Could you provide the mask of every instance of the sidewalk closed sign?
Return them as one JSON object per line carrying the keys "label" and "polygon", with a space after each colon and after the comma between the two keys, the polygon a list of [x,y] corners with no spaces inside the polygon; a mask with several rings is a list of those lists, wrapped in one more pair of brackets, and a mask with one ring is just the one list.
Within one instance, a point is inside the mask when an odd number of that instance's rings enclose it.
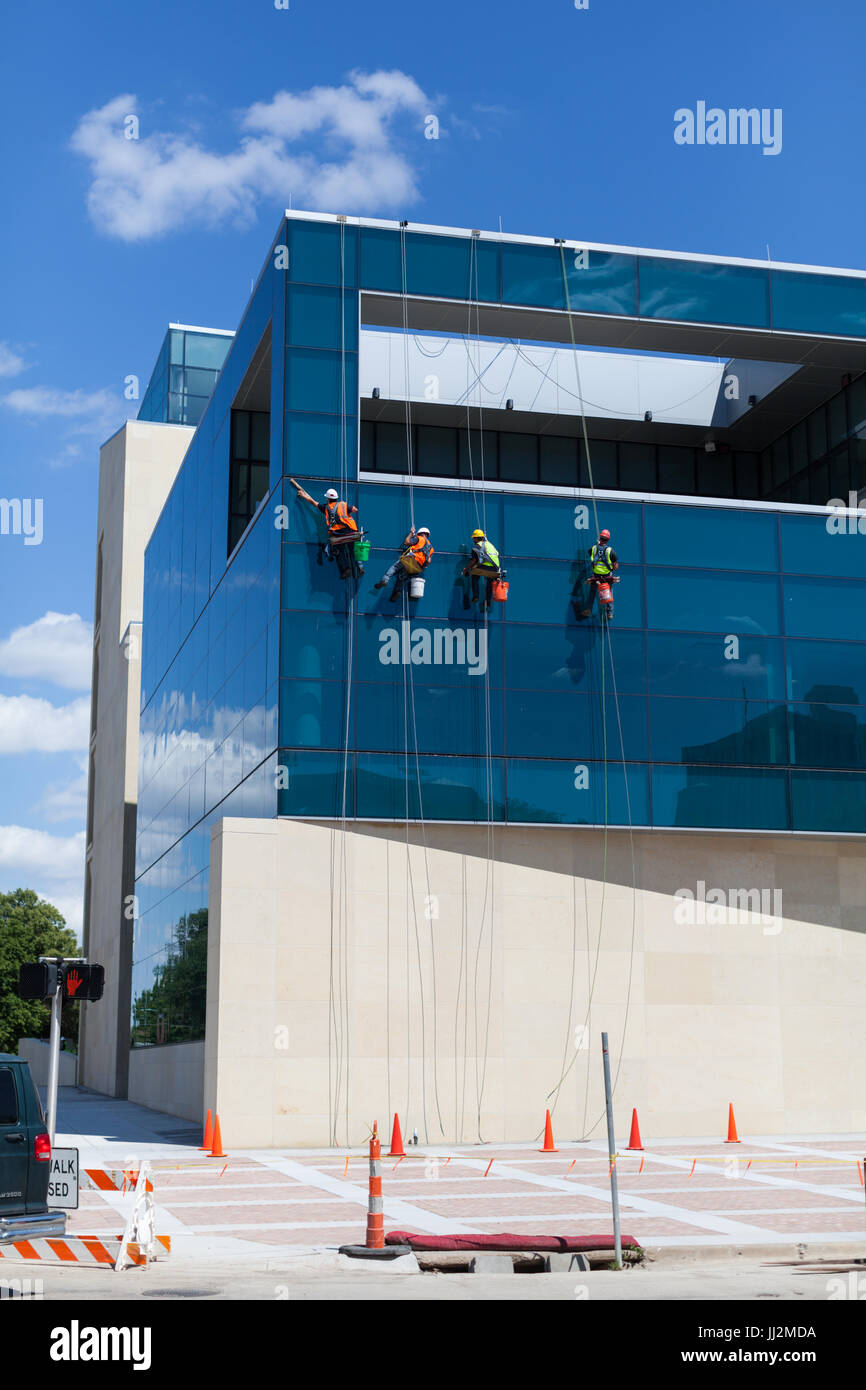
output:
{"label": "sidewalk closed sign", "polygon": [[79,1153],[77,1149],[52,1148],[47,1202],[49,1206],[71,1209],[78,1209],[79,1179]]}

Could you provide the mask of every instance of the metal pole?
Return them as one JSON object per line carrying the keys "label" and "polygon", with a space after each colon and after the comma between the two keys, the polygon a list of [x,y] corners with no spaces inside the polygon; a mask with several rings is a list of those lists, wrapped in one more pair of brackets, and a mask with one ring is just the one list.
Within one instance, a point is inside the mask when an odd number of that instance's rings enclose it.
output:
{"label": "metal pole", "polygon": [[602,1033],[602,1044],[604,1079],[610,1171],[611,1196],[614,1226],[616,1268],[622,1269],[621,1228],[616,1167],[616,1147],[613,1118],[608,1041],[608,1033]]}
{"label": "metal pole", "polygon": [[59,1068],[60,1033],[62,1001],[62,985],[59,983],[51,1004],[51,1019],[49,1053],[49,1068],[47,1090],[47,1126],[52,1147],[55,1141]]}

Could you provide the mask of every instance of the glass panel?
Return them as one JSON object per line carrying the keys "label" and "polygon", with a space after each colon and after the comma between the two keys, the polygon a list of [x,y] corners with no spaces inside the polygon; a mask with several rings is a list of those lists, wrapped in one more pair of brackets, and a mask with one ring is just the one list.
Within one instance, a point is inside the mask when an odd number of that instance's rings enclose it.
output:
{"label": "glass panel", "polygon": [[623,490],[641,492],[653,492],[657,490],[655,455],[655,446],[646,444],[622,442],[619,447],[619,485]]}
{"label": "glass panel", "polygon": [[[222,367],[233,341],[233,335],[213,335],[192,333],[186,332],[185,337],[185,365],[189,367],[208,368],[217,373]],[[181,361],[180,356],[176,360]]]}
{"label": "glass panel", "polygon": [[[609,650],[603,644],[599,630],[588,625],[566,628],[508,622],[505,627],[507,684],[513,689],[568,690],[583,692],[613,687]],[[645,640],[643,633],[618,629],[615,644],[615,682],[619,693],[644,692],[646,684]],[[602,670],[602,653],[606,664]]]}
{"label": "glass panel", "polygon": [[581,438],[579,442],[580,454],[580,474],[582,487],[590,485],[590,465],[591,467],[591,483],[596,488],[616,489],[618,485],[617,474],[617,444],[610,440],[590,440],[589,466],[586,459],[585,442]]}
{"label": "glass panel", "polygon": [[645,317],[717,324],[731,324],[760,327],[769,326],[768,274],[763,269],[639,256],[640,314]]}
{"label": "glass panel", "polygon": [[[281,745],[288,747],[338,747],[343,743],[345,724],[344,682],[340,681],[320,681],[280,680],[279,738]],[[350,747],[354,741],[350,726]]]}
{"label": "glass panel", "polygon": [[505,627],[494,622],[485,627],[469,618],[461,622],[438,623],[435,618],[413,616],[405,621],[399,613],[391,621],[383,622],[384,614],[363,614],[358,620],[353,657],[356,679],[360,682],[391,683],[399,687],[402,696],[405,681],[407,690],[423,685],[456,686],[466,689],[502,686],[502,637]]}
{"label": "glass panel", "polygon": [[244,460],[249,458],[249,446],[250,412],[237,410],[232,410],[232,442],[231,449],[233,458]]}
{"label": "glass panel", "polygon": [[807,424],[810,458],[817,461],[826,454],[828,447],[828,442],[826,418],[826,412],[824,407],[820,407],[808,417]]}
{"label": "glass panel", "polygon": [[807,424],[803,420],[790,433],[791,467],[795,473],[806,467],[809,461]]}
{"label": "glass panel", "polygon": [[[291,285],[287,297],[287,342],[311,348],[322,348],[354,350],[357,346],[357,332],[358,324],[357,297],[353,294],[342,295],[340,290],[313,285]],[[341,326],[341,301],[343,305],[343,321]]]}
{"label": "glass panel", "polygon": [[840,834],[866,834],[866,780],[862,773],[807,771],[793,771],[791,775],[794,830],[820,831]]}
{"label": "glass panel", "polygon": [[[648,638],[648,665],[650,694],[703,697],[711,693],[716,697],[743,700],[784,699],[786,692],[782,641],[776,639],[743,635],[733,643],[724,636],[704,636],[673,633],[649,633]],[[621,637],[617,635],[617,677],[619,681],[619,648]]]}
{"label": "glass panel", "polygon": [[673,446],[658,446],[659,492],[674,494],[680,493],[695,494],[695,450]]}
{"label": "glass panel", "polygon": [[418,426],[416,434],[416,469],[419,474],[431,476],[448,477],[456,477],[457,465],[457,430],[450,428]]}
{"label": "glass panel", "polygon": [[358,684],[355,688],[355,745],[359,750],[404,752],[408,747],[411,766],[410,775],[415,776],[414,759],[416,754],[475,755],[488,752],[487,717],[490,712],[490,733],[489,753],[494,756],[502,755],[502,696],[486,692],[484,679],[469,680],[464,666],[462,684],[437,685],[416,680],[414,667],[404,690],[402,679],[391,684]]}
{"label": "glass panel", "polygon": [[866,337],[866,280],[859,277],[847,277],[790,271],[772,270],[773,329],[799,332],[847,335]]}
{"label": "glass panel", "polygon": [[[578,616],[586,601],[586,589],[583,576],[588,574],[588,566],[580,556],[571,563],[515,558],[509,558],[507,567],[510,586],[507,608],[509,621],[531,623],[542,620],[548,623],[576,624],[582,621]],[[620,566],[621,583],[614,588],[615,620],[618,627],[642,627],[642,570],[638,567]],[[590,621],[590,627],[598,628],[597,605],[596,614]]]}
{"label": "glass panel", "polygon": [[815,703],[790,706],[792,761],[802,766],[856,768],[866,768],[866,708]]}
{"label": "glass panel", "polygon": [[622,763],[604,763],[510,759],[507,765],[508,817],[509,822],[546,822],[576,824],[644,825],[649,824],[647,768],[627,764],[625,773]]}
{"label": "glass panel", "polygon": [[[284,470],[287,474],[306,477],[338,477],[340,472],[342,422],[339,417],[289,414],[285,419],[285,444],[286,452]],[[356,421],[350,417],[345,423],[345,450],[349,465],[353,470],[356,453]]]}
{"label": "glass panel", "polygon": [[540,691],[512,690],[505,693],[506,752],[511,757],[549,757],[552,751],[562,752],[564,743],[573,758],[580,760],[625,759],[632,761],[646,761],[648,756],[646,708],[643,698],[621,695],[616,701],[608,683],[603,709],[600,695],[577,695],[572,691]]}
{"label": "glass panel", "polygon": [[576,486],[578,482],[578,452],[576,439],[564,437],[552,437],[541,435],[540,440],[540,482],[555,486]]}
{"label": "glass panel", "polygon": [[[563,248],[571,311],[635,315],[637,311],[635,265],[634,257],[592,250],[577,258],[574,248]],[[534,305],[565,309],[566,303],[563,280],[563,258],[558,247],[550,247],[502,243],[502,298],[504,303]]]}
{"label": "glass panel", "polygon": [[328,285],[341,285],[341,259],[343,280],[347,287],[356,284],[357,229],[343,224],[341,252],[341,225],[288,220],[286,235],[288,239],[290,263],[289,274],[292,281]]}
{"label": "glass panel", "polygon": [[786,706],[740,700],[654,699],[650,701],[651,754],[655,761],[683,763],[768,764],[788,763]]}
{"label": "glass panel", "polygon": [[498,476],[498,436],[494,431],[484,430],[483,435],[476,429],[468,431],[464,428],[458,431],[458,472],[460,477],[477,480],[494,479]]}
{"label": "glass panel", "polygon": [[649,505],[646,509],[646,559],[648,564],[695,567],[716,567],[725,569],[776,571],[778,563],[777,526],[776,516],[768,513],[699,507]]}
{"label": "glass panel", "polygon": [[704,497],[730,497],[734,496],[733,475],[733,455],[720,452],[708,453],[704,450],[698,450],[696,455],[697,459],[697,494]]}
{"label": "glass panel", "polygon": [[375,466],[375,427],[372,421],[364,420],[360,424],[360,470],[365,471],[372,471]]}
{"label": "glass panel", "polygon": [[830,639],[866,641],[866,582],[855,580],[843,580],[832,578],[797,578],[788,576],[783,580],[784,596],[785,630],[789,636],[806,637],[818,635]]}
{"label": "glass panel", "polygon": [[343,795],[345,757],[338,752],[308,752],[279,749],[279,764],[286,769],[277,793],[277,814],[281,816],[301,816],[338,817],[345,808],[346,815],[354,815],[353,758],[349,756],[345,803]]}
{"label": "glass panel", "polygon": [[685,631],[714,631],[729,634],[777,634],[781,631],[779,583],[775,576],[754,574],[740,576],[721,572],[689,571],[675,574],[656,569],[648,569],[646,580],[649,627]]}
{"label": "glass panel", "polygon": [[404,474],[409,473],[409,458],[406,427],[405,423],[377,422],[375,429],[376,455],[376,470],[380,471]]}
{"label": "glass panel", "polygon": [[250,414],[250,447],[249,458],[261,462],[267,462],[269,458],[270,432],[270,413],[257,411]]}
{"label": "glass panel", "polygon": [[[418,819],[422,806],[425,819],[464,820],[503,820],[502,765],[501,759],[493,759],[489,766],[493,784],[491,800],[487,784],[488,762],[485,758],[419,757],[416,773],[407,782],[404,757],[378,754],[358,754],[357,759],[357,816],[373,818],[402,819],[405,814],[407,793],[410,819]],[[420,777],[421,797],[419,801],[417,781]]]}
{"label": "glass panel", "polygon": [[746,453],[738,452],[734,455],[736,486],[735,495],[742,499],[758,499],[760,494],[758,478],[758,455],[754,453]]}
{"label": "glass panel", "polygon": [[289,347],[286,351],[286,403],[289,410],[336,413],[341,412],[341,400],[344,399],[351,414],[357,398],[357,356],[352,353],[345,354],[345,398],[341,394],[343,354],[331,351]]}
{"label": "glass panel", "polygon": [[[572,500],[568,498],[546,498],[531,496],[506,495],[504,499],[504,550],[510,555],[554,556],[561,559],[575,558],[582,567],[584,558],[595,539],[595,519],[591,502]],[[640,510],[638,504],[605,502],[599,507],[598,526],[611,530],[611,542],[621,563],[641,559]]]}
{"label": "glass panel", "polygon": [[652,770],[653,822],[654,826],[747,829],[788,829],[787,773],[781,770],[745,769],[730,770],[710,767],[677,767],[656,765]]}
{"label": "glass panel", "polygon": [[534,483],[538,481],[538,449],[536,436],[499,432],[499,476],[501,480]]}
{"label": "glass panel", "polygon": [[847,425],[846,396],[845,392],[841,392],[828,403],[828,418],[829,442],[831,449],[846,440],[848,431]]}
{"label": "glass panel", "polygon": [[866,704],[866,647],[851,643],[820,641],[794,641],[789,639],[786,644],[788,672],[788,696],[799,701],[813,701],[846,704]]}

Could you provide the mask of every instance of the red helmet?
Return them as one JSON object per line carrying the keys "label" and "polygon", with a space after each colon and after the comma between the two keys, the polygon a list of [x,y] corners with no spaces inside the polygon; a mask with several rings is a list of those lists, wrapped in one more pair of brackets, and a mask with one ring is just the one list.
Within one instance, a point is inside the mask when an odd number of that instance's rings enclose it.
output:
{"label": "red helmet", "polygon": [[599,534],[599,540],[604,541],[610,541],[610,532],[606,529],[602,529]]}

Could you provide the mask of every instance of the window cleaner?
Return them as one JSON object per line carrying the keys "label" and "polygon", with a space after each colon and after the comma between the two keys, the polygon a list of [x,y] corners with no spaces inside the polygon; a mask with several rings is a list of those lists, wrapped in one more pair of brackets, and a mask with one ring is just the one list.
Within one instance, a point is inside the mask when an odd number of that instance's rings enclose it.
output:
{"label": "window cleaner", "polygon": [[610,585],[620,581],[613,575],[618,566],[618,558],[610,543],[610,531],[604,528],[599,534],[598,541],[588,550],[591,572],[587,605],[581,612],[580,617],[585,618],[590,616],[596,592],[598,590],[600,607],[604,616],[609,619],[613,617],[613,603]]}
{"label": "window cleaner", "polygon": [[[419,527],[416,532],[414,526],[405,538],[398,558],[388,569],[382,579],[375,584],[376,589],[384,588],[391,579],[395,582],[389,601],[394,602],[402,593],[408,581],[423,576],[435,552],[430,541],[430,532],[428,527]],[[410,597],[420,597],[417,585],[410,585]]]}
{"label": "window cleaner", "polygon": [[336,560],[341,579],[349,579],[354,572],[363,576],[364,568],[358,557],[358,545],[364,545],[362,532],[356,520],[358,509],[341,500],[337,491],[331,487],[324,493],[324,502],[317,502],[294,479],[290,479],[300,499],[309,503],[323,514],[328,534],[328,541],[325,551],[329,558]]}
{"label": "window cleaner", "polygon": [[489,609],[492,601],[494,583],[502,578],[499,552],[487,538],[484,531],[478,528],[472,532],[472,546],[470,563],[462,570],[463,576],[471,576],[471,603],[478,604],[480,595],[480,578],[486,579],[485,599],[481,609]]}

